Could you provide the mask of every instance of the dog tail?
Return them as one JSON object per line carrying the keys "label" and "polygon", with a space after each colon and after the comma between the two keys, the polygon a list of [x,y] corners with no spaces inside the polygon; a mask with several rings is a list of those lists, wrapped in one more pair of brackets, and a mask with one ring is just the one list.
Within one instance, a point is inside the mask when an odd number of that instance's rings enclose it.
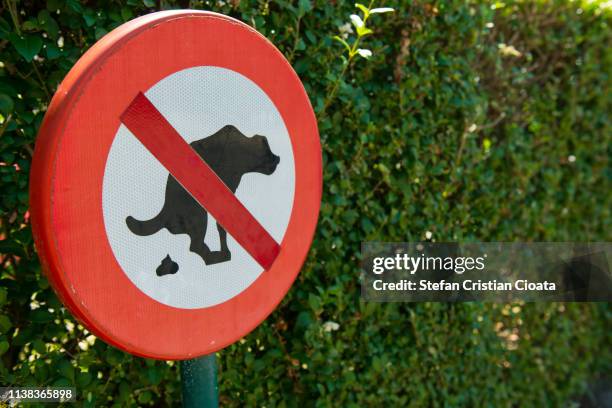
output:
{"label": "dog tail", "polygon": [[151,235],[157,232],[164,227],[163,216],[163,211],[153,218],[149,220],[144,221],[138,220],[131,216],[126,217],[126,223],[131,232],[137,235],[142,236],[146,236]]}

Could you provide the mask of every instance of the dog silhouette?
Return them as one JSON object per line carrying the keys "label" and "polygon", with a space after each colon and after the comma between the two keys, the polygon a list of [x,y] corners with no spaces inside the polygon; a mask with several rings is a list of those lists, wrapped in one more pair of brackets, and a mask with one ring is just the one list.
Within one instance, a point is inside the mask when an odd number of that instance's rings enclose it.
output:
{"label": "dog silhouette", "polygon": [[[173,234],[187,234],[190,238],[190,251],[200,255],[207,265],[230,261],[231,254],[228,248],[226,231],[217,223],[221,247],[220,251],[212,251],[204,241],[208,222],[208,213],[170,174],[167,179],[164,204],[160,212],[150,220],[140,221],[131,216],[126,217],[126,223],[131,232],[140,236],[151,235],[165,228]],[[195,151],[211,168],[234,194],[244,174],[255,173],[272,175],[281,159],[271,151],[266,137],[259,135],[247,137],[234,126],[227,125],[212,135],[189,144]],[[158,276],[176,273],[179,267],[168,255],[156,270]]]}

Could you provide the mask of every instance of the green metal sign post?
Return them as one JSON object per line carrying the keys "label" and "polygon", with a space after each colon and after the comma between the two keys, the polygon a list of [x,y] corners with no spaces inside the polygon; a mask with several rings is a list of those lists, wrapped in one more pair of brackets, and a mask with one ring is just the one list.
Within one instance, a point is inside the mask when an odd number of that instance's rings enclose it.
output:
{"label": "green metal sign post", "polygon": [[186,360],[181,362],[181,375],[183,406],[185,408],[211,408],[219,406],[216,359],[214,352],[211,354],[196,359]]}

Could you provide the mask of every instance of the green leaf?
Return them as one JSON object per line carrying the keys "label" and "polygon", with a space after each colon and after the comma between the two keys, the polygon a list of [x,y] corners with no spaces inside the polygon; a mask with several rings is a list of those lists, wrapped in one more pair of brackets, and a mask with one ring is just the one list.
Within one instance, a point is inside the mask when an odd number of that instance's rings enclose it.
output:
{"label": "green leaf", "polygon": [[69,8],[75,12],[80,14],[83,10],[83,7],[79,0],[66,0],[66,4]]}
{"label": "green leaf", "polygon": [[63,377],[54,381],[52,384],[53,387],[69,387],[73,386],[73,382],[66,378],[63,378]]}
{"label": "green leaf", "polygon": [[117,350],[110,348],[106,351],[105,356],[105,358],[108,363],[114,366],[117,365],[121,364],[123,358],[123,354],[122,354]]}
{"label": "green leaf", "polygon": [[488,138],[484,138],[482,145],[483,149],[486,153],[489,152],[492,144],[491,140]]}
{"label": "green leaf", "polygon": [[161,370],[157,367],[152,367],[146,371],[146,377],[150,384],[155,385],[159,384],[163,378],[163,374]]}
{"label": "green leaf", "polygon": [[370,12],[368,8],[362,4],[356,2],[355,7],[359,9],[364,13],[364,18],[366,15],[367,17]]}
{"label": "green leaf", "polygon": [[310,0],[299,0],[298,5],[298,16],[302,17],[303,16],[308,12],[312,10],[312,4]]}
{"label": "green leaf", "polygon": [[374,31],[364,26],[363,26],[359,28],[357,28],[357,32],[358,36],[362,37],[370,34]]}
{"label": "green leaf", "polygon": [[107,34],[107,30],[101,27],[96,27],[95,32],[95,36],[96,40],[98,40]]}
{"label": "green leaf", "polygon": [[19,36],[13,33],[10,37],[11,42],[15,48],[19,53],[26,61],[31,62],[36,54],[42,49],[43,42],[39,36],[33,35],[25,35]]}
{"label": "green leaf", "polygon": [[7,297],[7,289],[3,287],[0,287],[0,306],[4,305],[6,303]]}
{"label": "green leaf", "polygon": [[8,115],[9,114],[13,111],[14,107],[14,103],[11,97],[5,94],[0,94],[0,113],[4,116]]}
{"label": "green leaf", "polygon": [[4,354],[9,348],[9,343],[5,340],[1,341],[0,342],[0,356]]}
{"label": "green leaf", "polygon": [[121,16],[124,21],[127,21],[133,18],[133,14],[131,9],[126,7],[123,7],[121,10]]}
{"label": "green leaf", "polygon": [[311,325],[313,321],[310,313],[306,311],[303,311],[298,314],[297,320],[296,318],[295,328],[298,330],[305,330]]}
{"label": "green leaf", "polygon": [[156,6],[156,4],[154,0],[143,0],[143,4],[147,7],[149,7],[151,8]]}
{"label": "green leaf", "polygon": [[0,39],[8,39],[11,32],[11,27],[8,22],[4,19],[0,17]]}
{"label": "green leaf", "polygon": [[45,344],[42,340],[38,339],[36,339],[32,342],[32,346],[35,351],[42,355],[46,353],[46,348]]}
{"label": "green leaf", "polygon": [[150,391],[143,391],[145,392],[141,392],[138,396],[138,402],[142,404],[148,404],[152,399],[152,395]]}
{"label": "green leaf", "polygon": [[63,360],[59,362],[58,372],[71,381],[71,383],[74,383],[75,377],[75,372],[74,368],[70,362],[69,360]]}
{"label": "green leaf", "polygon": [[350,52],[350,48],[351,49],[348,43],[343,39],[339,36],[337,36],[337,35],[333,37],[333,39],[339,42]]}
{"label": "green leaf", "polygon": [[59,31],[59,26],[55,20],[48,11],[43,9],[39,12],[38,17],[38,21],[41,26],[47,33],[50,38],[55,39],[58,37]]}
{"label": "green leaf", "polygon": [[311,309],[316,312],[319,310],[321,303],[321,298],[317,296],[312,293],[310,293],[308,297],[308,303]]}
{"label": "green leaf", "polygon": [[11,239],[5,239],[0,241],[0,254],[14,254],[20,256],[24,256],[26,255],[23,249],[23,246]]}
{"label": "green leaf", "polygon": [[363,229],[366,233],[370,233],[373,229],[374,231],[374,226],[371,221],[367,218],[362,218],[361,223],[361,225]]}
{"label": "green leaf", "polygon": [[62,10],[64,5],[62,0],[47,0],[47,9],[50,11],[55,12],[58,10]]}
{"label": "green leaf", "polygon": [[12,324],[8,316],[4,315],[0,315],[0,334],[6,334],[8,331],[12,326]]}
{"label": "green leaf", "polygon": [[80,372],[76,377],[76,384],[81,388],[85,387],[92,382],[92,375],[88,372]]}
{"label": "green leaf", "polygon": [[49,322],[53,320],[53,315],[49,312],[46,310],[36,310],[30,314],[32,322],[42,323]]}
{"label": "green leaf", "polygon": [[54,44],[48,44],[45,48],[45,52],[48,59],[52,59],[51,60],[56,58],[62,54],[62,50]]}
{"label": "green leaf", "polygon": [[0,77],[0,93],[4,93],[10,95],[16,94],[17,92],[16,88],[15,87],[16,84],[13,82],[4,81],[2,77]]}
{"label": "green leaf", "polygon": [[96,22],[97,20],[97,16],[94,10],[87,8],[82,14],[83,18],[85,22],[88,27],[92,27]]}
{"label": "green leaf", "polygon": [[34,20],[28,20],[21,24],[21,27],[22,31],[35,31],[39,29],[40,28],[38,22]]}

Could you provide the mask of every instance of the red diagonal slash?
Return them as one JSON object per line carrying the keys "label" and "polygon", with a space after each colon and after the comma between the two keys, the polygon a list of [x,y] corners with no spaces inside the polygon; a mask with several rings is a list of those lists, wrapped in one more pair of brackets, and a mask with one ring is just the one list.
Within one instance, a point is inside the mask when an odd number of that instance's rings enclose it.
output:
{"label": "red diagonal slash", "polygon": [[139,93],[119,118],[138,139],[211,216],[265,269],[269,269],[280,251],[280,246],[251,214],[209,166],[189,145],[147,98],[144,94]]}

